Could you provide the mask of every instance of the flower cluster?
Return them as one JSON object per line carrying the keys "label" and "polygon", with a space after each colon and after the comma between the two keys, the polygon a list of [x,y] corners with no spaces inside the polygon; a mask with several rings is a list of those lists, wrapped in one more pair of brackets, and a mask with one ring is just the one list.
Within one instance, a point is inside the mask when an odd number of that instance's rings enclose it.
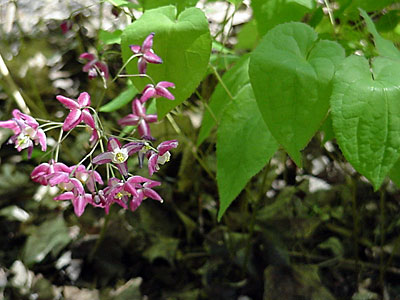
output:
{"label": "flower cluster", "polygon": [[[147,84],[140,97],[132,99],[132,113],[119,120],[118,124],[122,126],[135,125],[140,138],[124,138],[124,144],[115,136],[106,132],[95,109],[91,107],[91,96],[86,92],[82,92],[76,100],[60,95],[55,97],[69,112],[63,122],[56,122],[41,120],[44,124],[40,125],[36,119],[17,110],[13,110],[13,119],[6,121],[0,121],[0,127],[11,129],[14,134],[10,139],[8,143],[14,143],[18,151],[27,148],[29,157],[31,157],[33,146],[40,144],[43,152],[47,148],[45,131],[60,128],[58,142],[50,153],[52,157],[49,162],[42,163],[35,167],[31,174],[31,180],[45,186],[58,187],[61,191],[53,200],[71,200],[76,215],[81,216],[88,205],[103,208],[108,215],[111,204],[115,203],[125,209],[136,210],[145,198],[150,198],[163,203],[162,197],[152,188],[160,186],[161,182],[150,179],[130,173],[128,166],[128,159],[132,156],[137,155],[140,169],[147,162],[149,177],[158,171],[162,165],[169,161],[171,155],[169,151],[178,146],[178,142],[174,140],[160,142],[157,147],[153,146],[155,139],[151,134],[149,124],[157,121],[157,114],[146,114],[146,102],[153,98],[163,97],[171,100],[175,98],[168,89],[176,86],[170,82],[163,81],[156,84]],[[87,155],[76,164],[70,166],[58,161],[59,152],[63,141],[63,134],[67,131],[66,136],[77,127],[85,127],[91,131],[90,144],[91,148]],[[163,60],[156,55],[152,49],[154,33],[150,33],[141,46],[132,45],[133,56],[138,57],[138,68],[140,74],[145,74],[148,63],[160,64]],[[87,64],[83,67],[83,71],[89,73],[89,78],[94,78],[99,74],[106,79],[110,76],[106,64],[97,60],[93,54],[83,53],[80,57],[88,60]],[[100,165],[105,165],[107,172],[107,180],[103,180],[97,169]],[[94,153],[100,150],[99,155]]]}

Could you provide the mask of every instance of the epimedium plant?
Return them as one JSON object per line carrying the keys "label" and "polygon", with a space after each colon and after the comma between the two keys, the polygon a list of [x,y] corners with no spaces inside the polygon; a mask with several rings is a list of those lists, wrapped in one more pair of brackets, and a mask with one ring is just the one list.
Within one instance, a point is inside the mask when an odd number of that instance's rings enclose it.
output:
{"label": "epimedium plant", "polygon": [[[379,56],[373,59],[370,65],[366,59],[355,55],[345,57],[345,50],[338,42],[321,39],[312,27],[306,24],[293,22],[275,26],[275,16],[270,15],[268,31],[259,23],[259,32],[266,33],[252,52],[244,56],[222,77],[211,97],[209,106],[204,114],[197,143],[198,147],[208,137],[214,125],[218,123],[217,154],[217,180],[220,203],[218,220],[252,177],[266,165],[280,146],[285,150],[298,167],[302,167],[302,151],[325,122],[332,120],[334,135],[345,157],[358,172],[370,180],[375,190],[379,189],[387,175],[397,178],[395,164],[399,158],[399,126],[396,120],[398,89],[397,69],[400,55],[394,45],[380,36],[368,14],[360,9],[368,30],[373,36]],[[153,9],[146,10],[142,16],[124,29],[110,34],[111,43],[120,43],[124,65],[115,78],[126,77],[130,79],[127,89],[118,97],[100,108],[100,112],[111,112],[130,102],[137,92],[141,91],[141,98],[132,100],[132,113],[117,122],[122,126],[136,126],[143,141],[131,141],[123,146],[114,136],[108,143],[108,150],[93,159],[92,164],[114,163],[124,178],[128,174],[125,162],[128,156],[138,152],[141,167],[145,156],[149,157],[149,171],[151,176],[158,168],[158,164],[166,160],[162,142],[157,150],[149,144],[151,137],[149,124],[164,117],[189,97],[195,90],[208,70],[211,51],[211,38],[206,17],[199,8],[189,7],[177,13],[176,6],[157,7]],[[92,155],[98,146],[105,151],[101,141],[105,137],[100,120],[93,110],[95,118],[91,117],[88,94],[82,93],[77,102],[62,96],[56,98],[71,111],[62,127],[65,132],[73,128],[82,121],[92,129]],[[91,53],[83,53],[80,58],[87,60],[83,69],[91,79],[99,75],[106,84],[109,74],[107,65]],[[17,146],[32,149],[32,141],[39,143],[39,131],[21,136],[14,116],[15,125],[9,125],[15,134],[12,140]],[[298,19],[308,11],[314,9],[314,4],[296,2],[292,4],[298,8],[298,15],[288,15],[288,21]],[[150,98],[162,97],[175,101],[155,100],[157,114],[147,114],[144,103]],[[261,12],[269,8],[256,1],[252,5]],[[111,3],[120,8],[130,6],[127,1]],[[176,87],[173,96],[167,89],[172,87]],[[177,142],[169,142],[168,147],[175,147]],[[54,153],[57,159],[59,145]],[[120,74],[126,67],[126,74]],[[40,142],[45,148],[42,136]],[[62,126],[50,122],[49,125]]]}

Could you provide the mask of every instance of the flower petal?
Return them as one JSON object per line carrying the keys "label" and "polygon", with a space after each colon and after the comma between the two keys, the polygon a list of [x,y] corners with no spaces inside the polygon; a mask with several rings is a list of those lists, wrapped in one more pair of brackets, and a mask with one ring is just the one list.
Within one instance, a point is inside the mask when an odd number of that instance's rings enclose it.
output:
{"label": "flower petal", "polygon": [[65,120],[62,128],[63,128],[64,131],[68,131],[76,127],[81,121],[81,110],[79,109],[73,109],[68,115]]}
{"label": "flower petal", "polygon": [[147,62],[155,64],[159,64],[163,63],[162,59],[158,56],[152,51],[150,50],[151,51],[146,51],[143,56],[143,57]]}
{"label": "flower petal", "polygon": [[175,84],[171,82],[166,81],[162,81],[160,82],[155,86],[158,87],[168,88],[170,87],[175,88]]}
{"label": "flower petal", "polygon": [[153,38],[155,34],[154,32],[153,32],[149,34],[144,41],[141,48],[142,53],[143,53],[151,49],[153,45]]}
{"label": "flower petal", "polygon": [[128,151],[128,154],[129,156],[139,151],[144,147],[144,143],[140,142],[131,142],[126,144],[122,147]]}
{"label": "flower petal", "polygon": [[107,146],[107,149],[112,152],[113,151],[116,149],[120,149],[121,148],[121,144],[119,140],[117,138],[111,137],[113,138],[109,138]]}
{"label": "flower petal", "polygon": [[157,148],[159,156],[161,156],[165,154],[168,151],[173,148],[176,148],[178,145],[178,141],[176,140],[171,140],[169,141],[165,141],[159,144]]}
{"label": "flower petal", "polygon": [[159,194],[152,189],[148,188],[144,188],[143,191],[144,196],[145,196],[152,199],[157,200],[161,202],[163,202],[163,200]]}
{"label": "flower petal", "polygon": [[147,100],[156,96],[156,90],[152,84],[150,84],[146,86],[142,93],[142,97],[140,99],[141,102],[143,103],[147,101]]}
{"label": "flower petal", "polygon": [[127,162],[126,160],[125,162],[117,164],[116,165],[118,168],[120,172],[123,176],[127,176],[128,175],[128,171]]}
{"label": "flower petal", "polygon": [[144,117],[146,114],[146,110],[144,106],[139,99],[134,99],[132,103],[132,109],[133,113],[140,117]]}
{"label": "flower petal", "polygon": [[57,201],[58,200],[71,200],[75,198],[74,193],[72,192],[65,192],[54,198],[53,199]]}
{"label": "flower petal", "polygon": [[40,146],[41,144],[41,149],[42,151],[46,151],[47,147],[46,138],[46,136],[43,130],[41,129],[37,130],[37,134],[36,132],[39,142]]}
{"label": "flower petal", "polygon": [[82,118],[85,124],[89,125],[92,129],[95,129],[95,122],[92,115],[90,113],[88,109],[83,109],[82,112]]}
{"label": "flower petal", "polygon": [[148,165],[149,175],[152,176],[158,169],[157,161],[158,157],[158,155],[157,153],[153,153],[149,159],[148,161]]}
{"label": "flower petal", "polygon": [[141,50],[141,46],[137,45],[131,45],[129,46],[131,50],[134,54],[136,54],[140,53]]}
{"label": "flower petal", "polygon": [[80,107],[90,106],[91,100],[90,101],[90,96],[87,92],[83,92],[82,94],[81,92],[77,100],[77,101]]}
{"label": "flower petal", "polygon": [[133,197],[130,203],[130,209],[131,211],[135,211],[141,204],[144,197],[143,193],[140,189],[138,192],[138,197]]}
{"label": "flower petal", "polygon": [[102,153],[93,158],[92,163],[97,164],[102,164],[109,163],[111,162],[113,157],[113,153],[109,152],[105,152],[103,153]]}
{"label": "flower petal", "polygon": [[79,58],[84,59],[90,60],[91,61],[95,59],[95,55],[87,52],[83,53],[79,56]]}
{"label": "flower petal", "polygon": [[138,68],[139,74],[146,74],[147,67],[147,63],[145,59],[142,57],[141,56],[138,60]]}
{"label": "flower petal", "polygon": [[74,100],[63,96],[62,95],[58,95],[57,97],[56,95],[56,99],[60,102],[66,107],[69,109],[74,110],[72,109],[77,109],[79,108],[79,104]]}
{"label": "flower petal", "polygon": [[99,61],[95,63],[95,64],[100,71],[101,76],[102,76],[106,79],[110,78],[109,77],[109,72],[107,64],[106,64],[102,62]]}
{"label": "flower petal", "polygon": [[141,138],[152,138],[150,128],[149,126],[144,119],[141,119],[138,125],[138,131]]}
{"label": "flower petal", "polygon": [[138,123],[140,119],[139,117],[133,114],[130,114],[126,116],[118,121],[118,124],[121,126],[126,126],[131,125],[136,126]]}

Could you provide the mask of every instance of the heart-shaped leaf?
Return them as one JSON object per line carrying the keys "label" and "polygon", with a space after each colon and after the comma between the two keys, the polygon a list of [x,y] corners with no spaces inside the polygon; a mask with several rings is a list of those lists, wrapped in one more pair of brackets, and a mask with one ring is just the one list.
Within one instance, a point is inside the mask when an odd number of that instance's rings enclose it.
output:
{"label": "heart-shaped leaf", "polygon": [[257,106],[252,89],[249,83],[241,89],[236,96],[226,107],[222,115],[217,135],[217,181],[220,199],[220,208],[218,214],[219,221],[228,207],[237,196],[251,178],[262,169],[276,151],[278,147],[277,143],[270,133],[262,118]]}
{"label": "heart-shaped leaf", "polygon": [[251,56],[249,70],[250,79],[256,98],[258,106],[265,121],[273,136],[284,148],[296,163],[301,166],[301,158],[300,151],[304,148],[321,125],[329,109],[329,99],[332,88],[332,80],[336,67],[344,58],[344,50],[340,45],[333,41],[318,40],[318,36],[310,26],[302,23],[289,23],[276,26],[265,35]]}
{"label": "heart-shaped leaf", "polygon": [[386,175],[400,157],[400,79],[400,62],[386,58],[378,57],[372,62],[372,75],[368,61],[364,57],[350,56],[343,63],[335,75],[334,89],[331,100],[333,126],[338,143],[344,155],[354,168],[372,182],[375,190],[379,188]]}
{"label": "heart-shaped leaf", "polygon": [[[142,17],[127,27],[124,31],[121,37],[121,43],[123,59],[125,63],[133,54],[128,45],[141,45],[143,41],[151,32],[155,32],[153,48],[155,53],[163,59],[163,64],[148,64],[147,70],[147,74],[153,78],[156,83],[162,81],[169,81],[175,83],[176,89],[170,91],[175,95],[175,100],[173,101],[162,98],[157,98],[157,109],[160,119],[164,116],[171,110],[189,97],[197,87],[207,70],[211,49],[211,39],[208,27],[208,23],[204,14],[200,9],[194,8],[189,8],[184,11],[176,18],[176,8],[172,6],[163,7],[146,11]],[[148,78],[133,78],[133,83],[140,92],[146,84],[150,83]],[[129,74],[138,74],[137,61],[135,60],[129,63],[126,68]]]}
{"label": "heart-shaped leaf", "polygon": [[216,87],[210,99],[208,109],[205,110],[203,115],[202,124],[197,141],[197,145],[200,145],[209,135],[212,129],[219,120],[225,107],[249,81],[248,70],[249,60],[249,56],[247,55],[240,59],[234,67],[226,72],[223,76],[222,79],[223,84],[219,83]]}

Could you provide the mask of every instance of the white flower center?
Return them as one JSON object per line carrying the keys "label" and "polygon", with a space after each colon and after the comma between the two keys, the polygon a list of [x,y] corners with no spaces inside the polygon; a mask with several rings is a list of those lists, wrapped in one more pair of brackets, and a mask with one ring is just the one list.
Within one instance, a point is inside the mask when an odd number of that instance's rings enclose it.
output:
{"label": "white flower center", "polygon": [[171,156],[170,152],[168,150],[167,152],[162,155],[163,156],[158,156],[157,163],[162,165],[169,161]]}
{"label": "white flower center", "polygon": [[118,148],[113,151],[113,155],[112,162],[118,164],[125,162],[128,158],[129,157],[127,149],[121,148],[123,149]]}
{"label": "white flower center", "polygon": [[31,144],[30,138],[29,136],[24,134],[25,133],[20,133],[17,138],[17,142],[15,146],[16,148],[20,147],[22,149],[28,148]]}

